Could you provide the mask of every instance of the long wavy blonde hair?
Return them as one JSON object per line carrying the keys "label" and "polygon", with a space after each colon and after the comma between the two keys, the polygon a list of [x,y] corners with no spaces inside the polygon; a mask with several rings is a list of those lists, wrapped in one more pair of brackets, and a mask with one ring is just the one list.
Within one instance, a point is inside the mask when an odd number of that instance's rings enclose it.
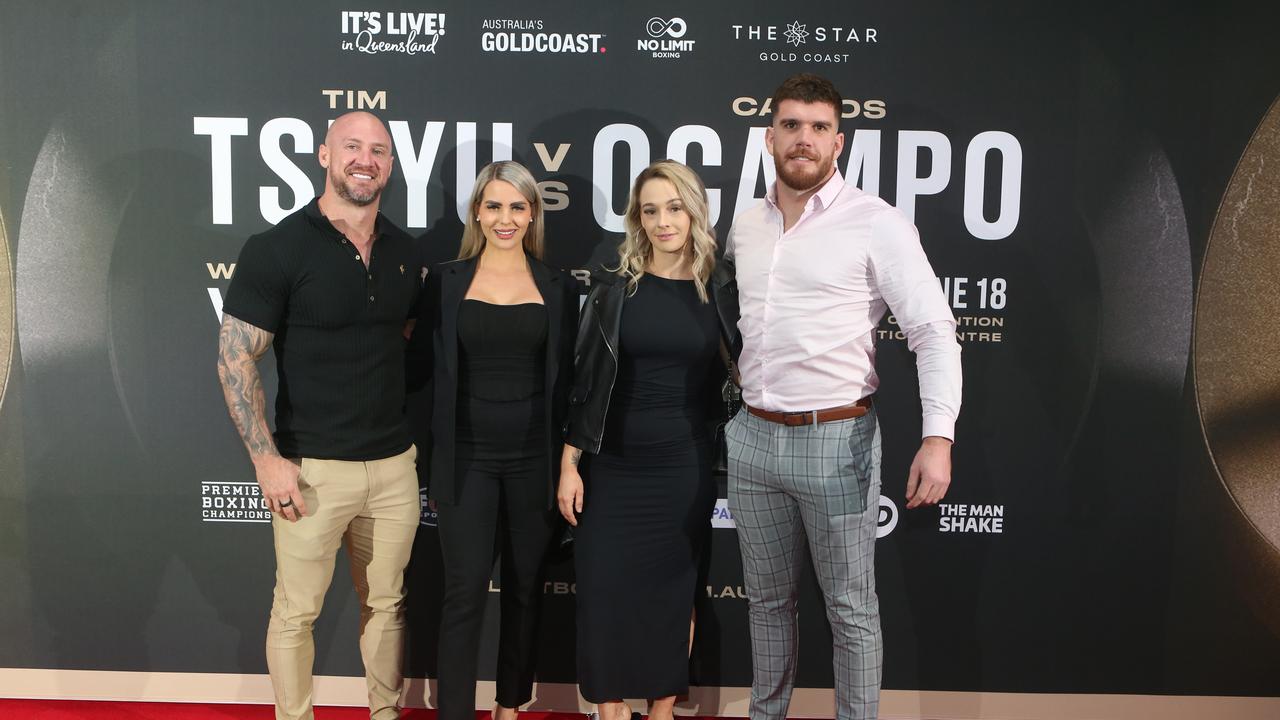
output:
{"label": "long wavy blonde hair", "polygon": [[524,234],[522,243],[525,251],[541,261],[544,255],[544,221],[543,204],[534,178],[524,166],[514,161],[502,161],[488,164],[478,173],[469,203],[469,209],[457,259],[467,259],[479,255],[484,249],[486,240],[477,218],[480,203],[487,185],[496,180],[504,181],[512,185],[530,204],[532,219]]}
{"label": "long wavy blonde hair", "polygon": [[640,279],[645,273],[653,258],[653,247],[642,226],[640,194],[644,184],[653,179],[664,179],[672,183],[690,220],[690,240],[686,248],[692,255],[692,268],[696,290],[702,302],[709,302],[707,284],[715,265],[716,243],[714,231],[709,220],[709,204],[704,184],[696,173],[683,164],[670,160],[661,160],[650,165],[638,175],[633,185],[624,219],[626,236],[618,248],[620,263],[616,269],[609,268],[628,280],[628,294],[635,294]]}

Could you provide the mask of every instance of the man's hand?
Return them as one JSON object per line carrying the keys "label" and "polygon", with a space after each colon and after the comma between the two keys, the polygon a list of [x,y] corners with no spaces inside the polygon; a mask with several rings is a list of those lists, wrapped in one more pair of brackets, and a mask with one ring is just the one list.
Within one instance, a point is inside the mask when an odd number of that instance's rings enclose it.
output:
{"label": "man's hand", "polygon": [[271,511],[294,523],[306,514],[306,506],[298,486],[300,467],[293,462],[278,455],[264,455],[254,458],[255,472],[263,497]]}
{"label": "man's hand", "polygon": [[952,441],[938,436],[930,436],[925,438],[910,467],[906,490],[908,510],[923,505],[934,505],[944,498],[949,487],[951,476],[951,449]]}

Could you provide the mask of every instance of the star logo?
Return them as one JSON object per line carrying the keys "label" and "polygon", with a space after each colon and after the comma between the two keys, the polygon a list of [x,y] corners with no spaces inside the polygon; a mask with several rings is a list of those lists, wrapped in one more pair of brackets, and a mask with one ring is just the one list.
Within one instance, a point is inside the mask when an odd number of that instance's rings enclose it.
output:
{"label": "star logo", "polygon": [[806,25],[802,24],[797,21],[788,24],[784,34],[788,43],[797,46],[804,44],[809,33],[806,29]]}

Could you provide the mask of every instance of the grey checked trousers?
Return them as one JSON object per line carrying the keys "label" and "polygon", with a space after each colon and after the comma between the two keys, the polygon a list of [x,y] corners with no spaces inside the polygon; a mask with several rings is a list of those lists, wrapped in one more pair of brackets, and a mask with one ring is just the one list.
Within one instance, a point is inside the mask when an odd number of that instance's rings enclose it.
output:
{"label": "grey checked trousers", "polygon": [[743,409],[731,420],[726,431],[728,450],[729,506],[736,523],[749,605],[753,674],[750,720],[785,720],[794,684],[797,655],[797,617],[798,583],[806,540],[824,597],[827,617],[832,630],[836,720],[873,719],[877,717],[883,653],[873,562],[879,511],[881,442],[874,410],[859,418],[792,428],[757,418]]}

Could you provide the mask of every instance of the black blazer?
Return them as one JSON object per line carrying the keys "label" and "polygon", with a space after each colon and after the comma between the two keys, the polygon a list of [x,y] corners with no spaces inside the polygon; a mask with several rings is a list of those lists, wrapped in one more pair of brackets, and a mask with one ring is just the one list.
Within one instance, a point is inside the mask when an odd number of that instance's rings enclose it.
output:
{"label": "black blazer", "polygon": [[[429,498],[439,503],[454,504],[461,491],[455,469],[456,419],[458,376],[457,320],[459,308],[473,279],[478,257],[443,263],[429,270],[418,308],[418,318],[406,352],[406,378],[410,392],[429,384],[430,429],[428,485]],[[544,390],[547,445],[546,456],[545,509],[551,509],[555,495],[568,395],[570,390],[579,301],[577,283],[567,272],[553,269],[531,256],[527,256],[533,279],[546,307],[548,320]]]}

